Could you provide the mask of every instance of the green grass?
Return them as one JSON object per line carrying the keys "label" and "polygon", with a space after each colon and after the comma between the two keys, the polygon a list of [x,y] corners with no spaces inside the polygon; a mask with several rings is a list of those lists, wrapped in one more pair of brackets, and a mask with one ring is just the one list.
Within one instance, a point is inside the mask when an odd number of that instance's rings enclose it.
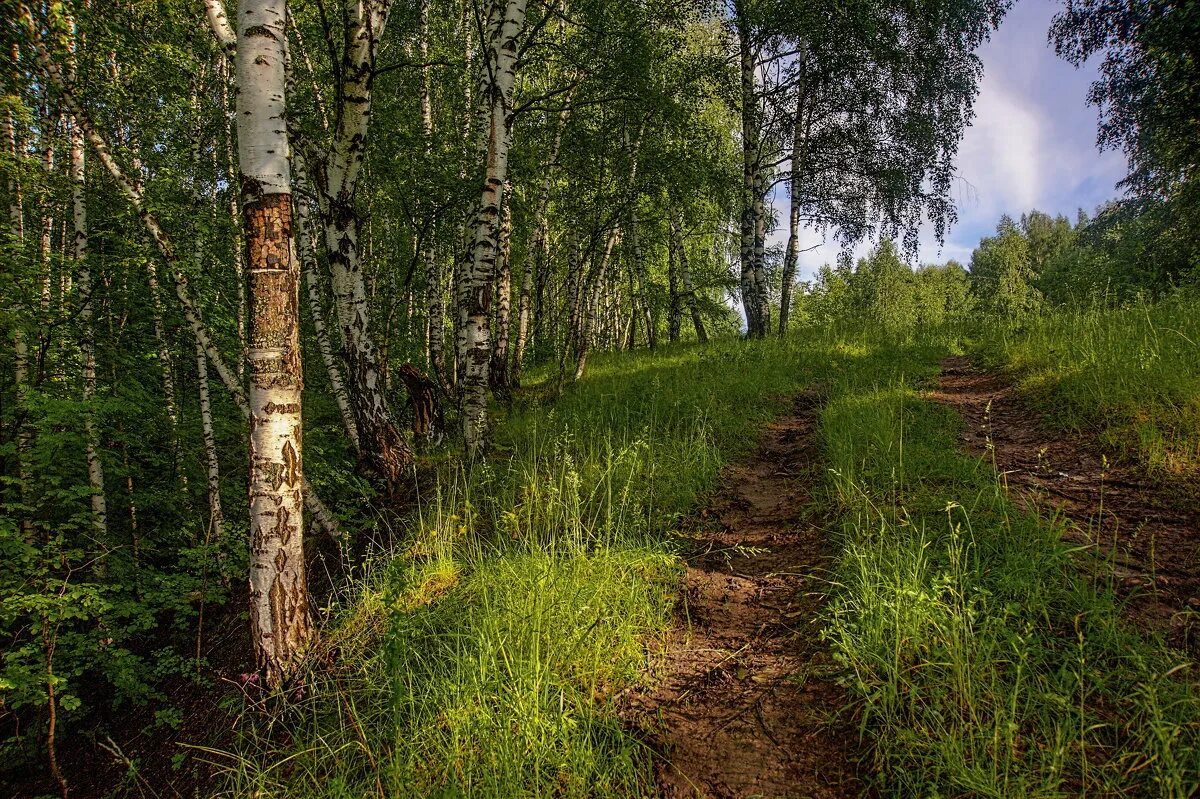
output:
{"label": "green grass", "polygon": [[267,714],[248,714],[238,751],[208,755],[227,767],[226,795],[293,798],[386,796],[559,797],[652,796],[650,755],[617,717],[615,697],[647,674],[649,645],[668,628],[682,568],[675,529],[718,481],[721,466],[751,450],[759,430],[802,388],[815,385],[828,400],[819,424],[829,468],[828,503],[844,522],[825,634],[843,670],[872,760],[864,767],[882,793],[899,796],[1186,796],[1200,781],[1199,705],[1176,654],[1124,627],[1101,575],[1082,575],[1054,525],[1018,512],[1000,488],[991,465],[956,453],[954,414],[923,399],[919,392],[953,339],[933,335],[898,348],[813,330],[783,342],[730,342],[594,358],[587,378],[551,401],[547,383],[533,385],[497,428],[494,457],[467,476],[446,461],[415,514],[396,523],[396,548],[379,554],[326,611],[323,651],[315,657],[305,694]]}
{"label": "green grass", "polygon": [[[842,511],[842,554],[825,632],[859,705],[863,728],[871,742],[879,787],[888,795],[1016,797],[1118,796],[1187,797],[1200,787],[1200,695],[1183,679],[1196,679],[1182,655],[1124,625],[1103,573],[1095,581],[1080,572],[1055,523],[1021,513],[1000,486],[992,464],[956,452],[957,416],[920,396],[921,380],[889,381],[864,371],[843,384],[822,413],[821,430],[831,469],[831,504]],[[933,374],[936,361],[911,364],[915,376]]]}
{"label": "green grass", "polygon": [[1200,478],[1200,297],[1191,291],[1157,303],[1142,303],[1119,309],[1059,310],[1025,321],[1012,330],[1000,330],[982,339],[978,349],[987,365],[1012,371],[1021,390],[1059,427],[1094,432],[1110,451],[1142,463],[1156,478]]}
{"label": "green grass", "polygon": [[[714,485],[722,464],[748,451],[760,429],[813,374],[812,351],[793,343],[728,341],[705,347],[665,348],[656,353],[594,357],[587,378],[548,404],[527,399],[500,423],[493,458],[468,476],[448,464],[415,515],[399,522],[397,550],[380,554],[328,612],[322,653],[316,657],[304,697],[246,725],[236,753],[207,755],[226,769],[228,795],[265,797],[346,796],[594,797],[651,795],[650,755],[617,719],[614,697],[641,677],[647,665],[647,644],[668,628],[682,564],[670,538],[680,518]],[[527,397],[544,396],[547,387],[534,384]]]}

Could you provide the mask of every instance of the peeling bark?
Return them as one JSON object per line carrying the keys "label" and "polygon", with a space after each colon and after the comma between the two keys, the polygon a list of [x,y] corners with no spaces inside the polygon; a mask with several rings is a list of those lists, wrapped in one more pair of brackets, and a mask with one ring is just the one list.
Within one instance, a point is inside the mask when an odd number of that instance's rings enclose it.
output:
{"label": "peeling bark", "polygon": [[240,6],[237,49],[239,162],[250,291],[250,327],[247,356],[250,450],[249,496],[251,541],[250,586],[251,629],[258,667],[269,687],[276,688],[294,676],[299,661],[315,634],[310,618],[303,540],[303,483],[301,401],[302,378],[299,327],[299,274],[292,228],[291,185],[287,137],[284,125],[285,105],[286,0],[243,0]]}

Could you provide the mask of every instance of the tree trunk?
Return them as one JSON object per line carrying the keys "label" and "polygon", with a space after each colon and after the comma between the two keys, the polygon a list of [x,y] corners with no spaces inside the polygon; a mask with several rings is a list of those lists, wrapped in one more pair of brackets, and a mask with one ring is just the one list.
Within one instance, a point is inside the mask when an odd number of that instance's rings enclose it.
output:
{"label": "tree trunk", "polygon": [[[236,360],[238,384],[244,384],[245,378],[247,321],[248,305],[246,293],[246,284],[245,257],[238,192],[230,185],[228,192],[228,209],[229,217],[234,223],[235,232],[231,239],[237,302],[235,317],[238,341],[240,346],[239,356]],[[233,152],[235,136],[233,109],[228,97],[227,80],[223,79],[221,83],[222,110],[228,109],[225,142],[225,163],[227,175],[232,184],[236,176]],[[224,77],[227,68],[226,59],[221,59],[221,76]],[[224,11],[220,10],[220,18],[224,19]],[[206,0],[211,4],[216,0]]]}
{"label": "tree trunk", "polygon": [[668,248],[668,287],[669,295],[668,318],[668,339],[670,343],[677,343],[681,337],[682,315],[682,310],[678,252],[676,237],[675,219],[673,214],[669,222],[671,236]]}
{"label": "tree trunk", "polygon": [[484,183],[476,206],[470,255],[458,292],[460,328],[458,336],[458,349],[462,379],[460,395],[464,439],[468,456],[473,459],[481,455],[487,446],[490,423],[487,404],[488,370],[491,353],[489,316],[498,247],[498,225],[508,168],[508,152],[511,135],[511,105],[518,51],[518,40],[524,30],[526,0],[490,0],[487,49],[490,105]]}
{"label": "tree trunk", "polygon": [[318,346],[330,383],[332,392],[344,426],[356,452],[360,449],[358,432],[352,408],[348,399],[340,370],[333,353],[325,323],[325,315],[319,291],[315,248],[311,236],[312,223],[306,199],[296,202],[298,231],[297,236],[305,283],[307,290],[308,305]]}
{"label": "tree trunk", "polygon": [[384,391],[384,379],[369,326],[369,304],[358,251],[359,219],[347,198],[325,224],[325,241],[330,263],[334,294],[350,388],[349,396],[362,446],[361,452],[374,471],[383,479],[389,493],[399,490],[413,461],[412,451],[399,431]]}
{"label": "tree trunk", "polygon": [[779,332],[780,338],[786,335],[790,317],[791,303],[798,263],[799,251],[799,234],[801,210],[800,182],[802,177],[807,131],[804,124],[806,85],[803,81],[799,91],[793,133],[790,169],[789,238],[786,248],[782,274]]}
{"label": "tree trunk", "polygon": [[99,437],[93,405],[97,385],[91,273],[87,262],[88,238],[85,192],[85,144],[82,131],[72,118],[70,122],[70,179],[72,187],[73,229],[73,242],[71,255],[78,277],[78,287],[80,298],[80,322],[82,330],[84,428],[87,470],[91,492],[92,523],[98,541],[106,550],[107,532],[107,512],[103,467],[99,452]]}
{"label": "tree trunk", "polygon": [[760,273],[758,260],[762,207],[760,195],[760,130],[758,108],[759,98],[756,90],[755,55],[749,24],[738,3],[736,7],[736,21],[739,43],[741,88],[742,159],[743,179],[741,202],[740,279],[742,300],[747,322],[747,336],[762,337],[766,330],[765,309],[761,301],[765,296],[758,284]]}
{"label": "tree trunk", "polygon": [[756,293],[754,302],[757,308],[758,326],[755,337],[764,339],[770,327],[770,314],[768,285],[766,273],[766,255],[767,217],[765,202],[766,191],[770,181],[765,166],[760,162],[759,167],[756,171],[754,200],[753,205],[754,227],[753,269],[754,275],[753,283]]}
{"label": "tree trunk", "polygon": [[391,0],[366,0],[346,4],[344,40],[346,45],[338,72],[341,102],[328,151],[310,148],[309,158],[296,158],[298,169],[308,168],[317,192],[348,379],[348,396],[353,410],[361,446],[360,453],[370,467],[381,477],[389,493],[398,492],[413,461],[412,451],[400,432],[386,395],[386,378],[370,328],[370,305],[363,272],[360,241],[363,222],[356,201],[357,184],[364,165],[373,97],[376,52],[386,27],[391,5]]}
{"label": "tree trunk", "polygon": [[196,340],[195,345],[198,376],[200,412],[202,428],[202,436],[206,459],[206,478],[209,507],[209,532],[211,539],[219,543],[224,541],[223,515],[220,493],[220,470],[212,415],[207,360],[203,347]]}
{"label": "tree trunk", "polygon": [[[502,206],[497,259],[497,303],[495,319],[495,339],[489,371],[489,379],[492,390],[499,396],[507,397],[510,393],[509,372],[508,365],[511,317],[511,291],[512,287],[511,260],[512,213],[510,199]],[[505,187],[505,194],[511,197],[511,183]]]}
{"label": "tree trunk", "polygon": [[679,217],[673,208],[670,220],[670,233],[676,254],[680,275],[683,285],[683,292],[684,300],[687,304],[697,339],[702,344],[707,343],[708,337],[699,308],[698,302],[690,271],[685,241],[682,235],[682,227]]}
{"label": "tree trunk", "polygon": [[298,662],[314,635],[310,619],[303,540],[301,388],[302,379],[299,331],[299,269],[293,255],[290,172],[284,115],[286,100],[284,67],[286,0],[243,0],[239,3],[237,55],[238,94],[237,109],[239,164],[250,289],[250,327],[247,356],[250,416],[250,518],[251,540],[250,588],[251,626],[258,667],[270,688],[277,688],[294,675]]}
{"label": "tree trunk", "polygon": [[[437,216],[431,211],[422,243],[421,259],[426,283],[426,317],[425,329],[427,361],[434,380],[441,390],[448,391],[449,386],[445,361],[445,292],[442,263],[434,245],[438,224]],[[418,15],[418,44],[421,63],[420,97],[422,128],[426,158],[432,157],[434,122],[432,104],[432,78],[429,60],[429,26],[430,0],[419,0]]]}

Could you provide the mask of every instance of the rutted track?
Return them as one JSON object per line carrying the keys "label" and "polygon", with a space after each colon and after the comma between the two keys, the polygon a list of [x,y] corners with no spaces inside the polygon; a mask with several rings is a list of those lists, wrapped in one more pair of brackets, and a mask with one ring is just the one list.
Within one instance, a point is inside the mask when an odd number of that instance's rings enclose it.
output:
{"label": "rutted track", "polygon": [[1084,437],[1052,432],[1040,423],[1040,415],[1015,398],[1011,384],[1002,376],[974,368],[965,356],[944,359],[938,388],[930,397],[959,411],[966,424],[961,438],[965,450],[994,459],[996,468],[1026,506],[1042,513],[1061,514],[1069,522],[1064,537],[1076,544],[1095,547],[1099,555],[1112,561],[1116,592],[1127,600],[1125,614],[1134,623],[1164,632],[1173,645],[1194,651],[1200,650],[1200,513],[1195,506],[1182,509],[1134,467],[1106,464],[1095,443]]}
{"label": "rutted track", "polygon": [[696,522],[698,554],[688,560],[678,627],[667,640],[656,689],[631,697],[627,711],[659,754],[656,776],[665,797],[848,797],[861,795],[863,787],[855,774],[860,736],[850,720],[838,714],[846,705],[845,693],[829,678],[829,656],[819,636],[819,612],[832,552],[826,525],[812,512],[811,491],[823,478],[816,428],[819,397],[811,392],[798,396],[790,413],[769,426],[755,454],[725,469],[718,492]]}

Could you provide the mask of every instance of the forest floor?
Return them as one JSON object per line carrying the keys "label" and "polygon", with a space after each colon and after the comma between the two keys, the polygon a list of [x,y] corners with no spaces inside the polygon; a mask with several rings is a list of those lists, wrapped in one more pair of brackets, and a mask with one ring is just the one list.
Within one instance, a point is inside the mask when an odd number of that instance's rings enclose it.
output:
{"label": "forest floor", "polygon": [[823,482],[822,459],[816,433],[820,396],[810,391],[797,396],[791,411],[770,425],[752,456],[726,467],[708,507],[692,518],[692,556],[688,558],[676,629],[669,634],[658,657],[661,670],[647,689],[629,698],[625,716],[641,727],[657,753],[656,776],[663,795],[669,799],[698,796],[715,798],[760,796],[849,797],[863,794],[854,763],[861,755],[858,731],[851,720],[838,714],[847,706],[846,692],[831,680],[829,652],[820,637],[820,608],[835,550],[811,492]]}
{"label": "forest floor", "polygon": [[1194,653],[1200,650],[1200,513],[1151,481],[1139,467],[1108,462],[1093,437],[1052,431],[1042,420],[1042,415],[1024,404],[1005,375],[976,369],[965,356],[944,359],[938,387],[930,397],[955,409],[965,420],[960,442],[968,452],[991,459],[1008,488],[1027,509],[1044,514],[1059,514],[1067,521],[1065,538],[1112,567],[1095,573],[1112,576],[1112,589],[1125,602],[1124,615],[1137,626],[1161,632],[1173,646]]}

